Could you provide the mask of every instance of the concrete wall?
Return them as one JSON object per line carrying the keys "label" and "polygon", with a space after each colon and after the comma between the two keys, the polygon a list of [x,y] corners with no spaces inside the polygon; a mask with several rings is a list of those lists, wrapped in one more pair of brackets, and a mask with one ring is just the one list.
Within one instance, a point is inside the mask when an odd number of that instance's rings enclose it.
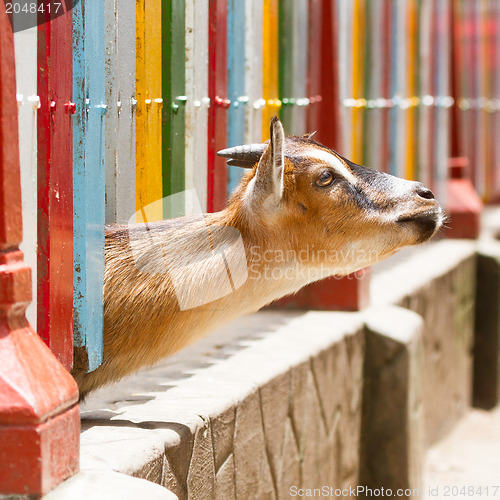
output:
{"label": "concrete wall", "polygon": [[84,474],[119,472],[162,485],[179,498],[246,499],[289,498],[301,488],[349,488],[363,487],[406,488],[421,487],[422,462],[426,447],[447,432],[470,406],[472,382],[472,348],[475,290],[475,245],[465,241],[442,241],[412,252],[387,266],[375,270],[372,282],[372,306],[361,313],[266,311],[244,318],[192,345],[165,362],[93,394],[82,408],[82,445],[81,464]]}

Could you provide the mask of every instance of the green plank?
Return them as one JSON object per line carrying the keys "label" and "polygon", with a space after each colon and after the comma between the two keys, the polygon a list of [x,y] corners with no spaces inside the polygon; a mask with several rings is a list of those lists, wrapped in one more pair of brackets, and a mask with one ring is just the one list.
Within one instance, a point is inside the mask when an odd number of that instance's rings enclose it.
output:
{"label": "green plank", "polygon": [[[162,157],[163,179],[163,197],[184,191],[185,187],[185,0],[171,0],[162,4],[162,95],[163,99],[162,120]],[[168,206],[164,204],[164,213],[166,217],[183,214],[172,214]]]}

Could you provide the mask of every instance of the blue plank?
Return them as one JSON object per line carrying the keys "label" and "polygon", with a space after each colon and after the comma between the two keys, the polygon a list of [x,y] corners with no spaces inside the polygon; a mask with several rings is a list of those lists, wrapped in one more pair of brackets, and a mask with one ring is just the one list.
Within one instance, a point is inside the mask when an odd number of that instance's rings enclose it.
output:
{"label": "blue plank", "polygon": [[[227,123],[227,136],[228,146],[234,146],[244,143],[245,127],[245,109],[248,104],[245,101],[246,92],[245,87],[245,0],[229,0],[227,21],[228,25],[227,35],[228,53],[228,97],[231,101]],[[241,168],[228,166],[228,195],[235,188],[244,172]]]}
{"label": "blue plank", "polygon": [[80,1],[73,10],[73,95],[77,108],[73,128],[73,153],[74,173],[73,177],[74,203],[74,316],[75,346],[87,350],[89,371],[96,369],[102,361],[103,353],[103,310],[104,234],[105,201],[104,188],[104,87],[104,3],[99,0],[86,0],[84,12]]}

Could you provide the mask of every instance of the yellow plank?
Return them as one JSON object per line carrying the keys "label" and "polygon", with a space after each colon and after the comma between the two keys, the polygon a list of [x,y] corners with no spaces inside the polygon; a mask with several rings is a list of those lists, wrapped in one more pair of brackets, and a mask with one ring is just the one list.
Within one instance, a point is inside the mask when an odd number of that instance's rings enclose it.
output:
{"label": "yellow plank", "polygon": [[417,43],[417,9],[416,0],[410,0],[407,15],[407,21],[408,25],[407,34],[407,55],[406,78],[407,82],[406,86],[407,90],[407,96],[412,96],[412,104],[406,111],[406,156],[405,177],[412,180],[416,179],[417,130],[416,126],[417,110],[415,98],[417,94],[417,70],[418,66]]}
{"label": "yellow plank", "polygon": [[262,122],[262,139],[266,141],[269,137],[269,128],[270,120],[273,115],[279,115],[281,104],[279,100],[278,73],[279,32],[278,25],[278,0],[264,0],[263,44],[263,99],[267,102],[263,109]]}
{"label": "yellow plank", "polygon": [[[365,0],[355,0],[353,11],[352,46],[352,97],[359,101],[364,98],[363,93],[364,75],[365,15]],[[363,128],[364,108],[360,107],[352,107],[352,147],[351,156],[354,162],[359,163],[363,163],[362,153],[363,141]]]}
{"label": "yellow plank", "polygon": [[[136,0],[136,18],[137,52],[136,67],[137,89],[136,138],[136,211],[141,211],[147,206],[161,199],[163,194],[162,183],[161,130],[161,82],[161,0]],[[145,212],[138,216],[138,220],[161,220],[163,216],[162,203],[156,203]]]}

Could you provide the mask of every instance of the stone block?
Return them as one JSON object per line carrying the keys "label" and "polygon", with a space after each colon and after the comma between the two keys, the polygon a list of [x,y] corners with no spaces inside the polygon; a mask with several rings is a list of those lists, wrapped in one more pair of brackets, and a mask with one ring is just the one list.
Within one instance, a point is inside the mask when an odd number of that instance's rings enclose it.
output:
{"label": "stone block", "polygon": [[466,412],[471,404],[472,384],[472,356],[474,320],[475,280],[475,256],[471,256],[451,271],[433,280],[417,294],[408,297],[399,304],[415,312],[423,317],[425,326],[423,335],[424,357],[423,379],[424,391],[425,435],[427,444],[433,443],[443,436]]}
{"label": "stone block", "polygon": [[339,488],[343,487],[356,486],[359,478],[359,449],[363,374],[364,332],[360,329],[333,341],[330,346],[320,351],[308,361],[292,368],[292,392],[291,419],[296,436],[301,468],[301,482],[295,485],[301,488],[318,488],[318,485],[334,485]]}
{"label": "stone block", "polygon": [[215,476],[214,455],[211,428],[208,421],[205,421],[203,426],[197,429],[195,435],[192,454],[187,479],[187,483],[188,499],[196,500],[198,499],[215,500]]}
{"label": "stone block", "polygon": [[135,477],[148,480],[149,481],[158,484],[162,485],[163,471],[163,455],[159,455],[153,459],[145,465],[140,469],[131,474]]}
{"label": "stone block", "polygon": [[424,453],[423,448],[422,379],[423,360],[422,339],[423,319],[415,313],[396,307],[388,306],[372,308],[366,311],[366,347],[363,400],[361,452],[362,459],[360,484],[373,489],[390,488],[394,491],[399,488],[403,489],[421,487],[422,466]]}
{"label": "stone block", "polygon": [[77,474],[59,485],[55,490],[43,497],[46,500],[107,500],[117,498],[121,500],[135,500],[139,499],[150,500],[178,500],[177,496],[165,488],[146,480],[111,471],[93,470],[81,471]]}
{"label": "stone block", "polygon": [[221,464],[217,471],[215,481],[215,499],[232,499],[236,498],[235,476],[234,455],[230,453],[225,462]]}
{"label": "stone block", "polygon": [[477,275],[474,343],[473,394],[473,402],[474,406],[486,409],[491,409],[500,403],[500,243],[481,244],[478,249],[477,262]]}
{"label": "stone block", "polygon": [[472,387],[472,357],[475,301],[476,247],[474,243],[461,240],[443,240],[418,250],[404,261],[378,276],[374,273],[372,292],[374,305],[395,305],[414,311],[424,319],[423,342],[423,395],[426,445],[430,445],[445,435],[454,424],[465,414],[471,403]]}
{"label": "stone block", "polygon": [[165,445],[165,456],[163,464],[163,475],[162,483],[164,487],[170,490],[178,496],[179,500],[183,500],[188,498],[188,477],[194,442],[194,432],[187,426],[177,423],[178,439],[168,441]]}
{"label": "stone block", "polygon": [[236,406],[230,406],[229,408],[210,420],[214,454],[214,462],[215,470],[218,474],[219,469],[225,464],[231,455],[233,450],[233,441],[235,428]]}
{"label": "stone block", "polygon": [[275,489],[266,451],[266,442],[262,422],[262,413],[259,392],[255,391],[239,404],[236,411],[234,447],[235,480],[237,497],[252,500],[274,499],[276,495]]}

